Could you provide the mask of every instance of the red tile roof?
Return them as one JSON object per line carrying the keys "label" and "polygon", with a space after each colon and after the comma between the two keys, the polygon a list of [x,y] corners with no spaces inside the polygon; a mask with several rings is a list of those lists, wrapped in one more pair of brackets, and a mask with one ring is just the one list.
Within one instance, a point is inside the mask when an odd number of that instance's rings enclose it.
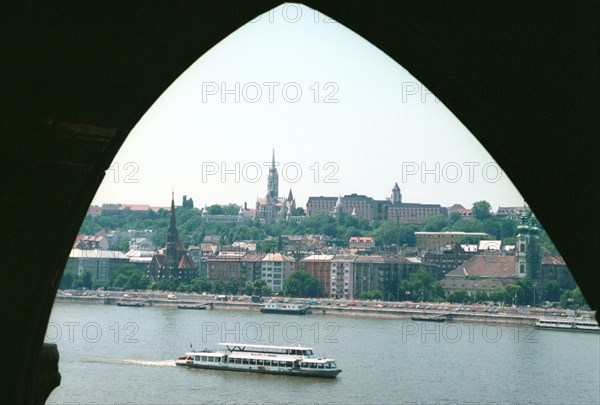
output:
{"label": "red tile roof", "polygon": [[446,274],[446,277],[457,278],[471,276],[493,278],[515,278],[515,256],[482,255],[480,256],[474,256],[469,260],[450,272]]}

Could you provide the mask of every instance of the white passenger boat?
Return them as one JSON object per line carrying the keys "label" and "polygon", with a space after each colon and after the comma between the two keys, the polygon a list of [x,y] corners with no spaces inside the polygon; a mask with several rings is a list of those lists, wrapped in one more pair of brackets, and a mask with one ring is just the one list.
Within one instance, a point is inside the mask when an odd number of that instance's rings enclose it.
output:
{"label": "white passenger boat", "polygon": [[239,343],[219,343],[226,349],[218,351],[191,351],[178,358],[175,365],[196,368],[215,369],[233,371],[241,371],[274,374],[328,378],[335,378],[341,371],[337,366],[335,360],[330,358],[318,357],[314,354],[312,348],[296,345],[286,346],[255,345]]}
{"label": "white passenger boat", "polygon": [[600,326],[596,321],[586,317],[570,317],[568,318],[540,318],[536,323],[536,328],[550,330],[558,330],[582,332],[591,332],[600,333]]}
{"label": "white passenger boat", "polygon": [[308,313],[310,308],[308,305],[301,304],[285,303],[266,303],[261,310],[262,313],[290,314],[300,315],[304,315]]}

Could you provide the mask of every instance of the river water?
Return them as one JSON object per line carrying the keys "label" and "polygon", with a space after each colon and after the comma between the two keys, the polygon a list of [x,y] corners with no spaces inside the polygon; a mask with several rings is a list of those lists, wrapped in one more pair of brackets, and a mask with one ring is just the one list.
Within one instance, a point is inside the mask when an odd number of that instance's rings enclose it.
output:
{"label": "river water", "polygon": [[[501,404],[600,404],[600,334],[537,331],[530,327],[451,323],[427,323],[389,319],[346,317],[316,314],[303,316],[278,315],[247,311],[208,310],[199,311],[162,307],[138,308],[56,302],[54,307],[45,341],[56,343],[59,349],[62,383],[48,398],[50,404],[127,403],[172,404]],[[314,348],[316,354],[334,358],[343,372],[334,380],[195,369],[174,366],[174,360],[193,345],[194,349],[217,348],[221,341],[286,345],[295,342]]]}

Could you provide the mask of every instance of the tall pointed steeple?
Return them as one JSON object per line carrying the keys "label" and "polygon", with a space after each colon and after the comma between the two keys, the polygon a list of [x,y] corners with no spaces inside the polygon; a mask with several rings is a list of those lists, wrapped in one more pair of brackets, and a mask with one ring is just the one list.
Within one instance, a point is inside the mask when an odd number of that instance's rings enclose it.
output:
{"label": "tall pointed steeple", "polygon": [[268,188],[267,201],[272,204],[276,204],[278,197],[278,172],[276,166],[275,160],[274,149],[273,148],[272,161],[271,166],[269,170],[268,181]]}
{"label": "tall pointed steeple", "polygon": [[175,211],[174,196],[174,192],[172,192],[171,210],[170,214],[170,218],[168,232],[168,236],[171,236],[172,231],[173,232],[177,233],[176,226],[176,216]]}
{"label": "tall pointed steeple", "polygon": [[165,257],[165,262],[164,266],[168,274],[172,272],[178,268],[178,256],[177,251],[179,242],[179,238],[178,233],[176,226],[176,217],[174,199],[174,191],[172,194],[171,208],[169,226],[167,232],[167,239]]}

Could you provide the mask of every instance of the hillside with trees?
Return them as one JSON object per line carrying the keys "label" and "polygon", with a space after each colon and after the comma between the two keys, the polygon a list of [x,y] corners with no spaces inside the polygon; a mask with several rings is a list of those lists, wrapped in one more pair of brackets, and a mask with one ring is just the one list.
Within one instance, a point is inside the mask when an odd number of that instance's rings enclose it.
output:
{"label": "hillside with trees", "polygon": [[[479,201],[473,204],[473,218],[462,218],[455,211],[448,217],[441,215],[430,215],[422,225],[400,224],[393,221],[379,221],[371,222],[343,213],[335,217],[325,214],[312,215],[300,222],[290,222],[286,221],[262,223],[258,221],[251,221],[233,224],[203,221],[201,209],[188,206],[176,208],[177,225],[182,243],[186,246],[199,244],[206,235],[220,235],[223,243],[230,244],[237,241],[269,241],[258,246],[264,251],[272,251],[277,248],[277,239],[284,235],[297,235],[320,234],[335,240],[338,246],[344,246],[351,236],[374,236],[378,248],[388,248],[394,246],[413,246],[415,242],[415,232],[420,231],[436,232],[445,231],[484,232],[493,235],[507,244],[515,244],[517,221],[491,215],[489,202]],[[92,235],[103,229],[120,231],[149,229],[156,230],[153,242],[157,246],[165,246],[169,217],[169,211],[161,209],[155,212],[150,210],[144,215],[126,210],[109,215],[87,216],[81,227],[80,234]],[[232,215],[240,210],[238,206],[231,204],[227,206],[214,205],[207,208],[208,213]],[[540,244],[554,254],[559,254],[542,227],[540,235]],[[124,252],[128,248],[125,245],[116,247]],[[467,240],[463,242],[477,242]]]}

